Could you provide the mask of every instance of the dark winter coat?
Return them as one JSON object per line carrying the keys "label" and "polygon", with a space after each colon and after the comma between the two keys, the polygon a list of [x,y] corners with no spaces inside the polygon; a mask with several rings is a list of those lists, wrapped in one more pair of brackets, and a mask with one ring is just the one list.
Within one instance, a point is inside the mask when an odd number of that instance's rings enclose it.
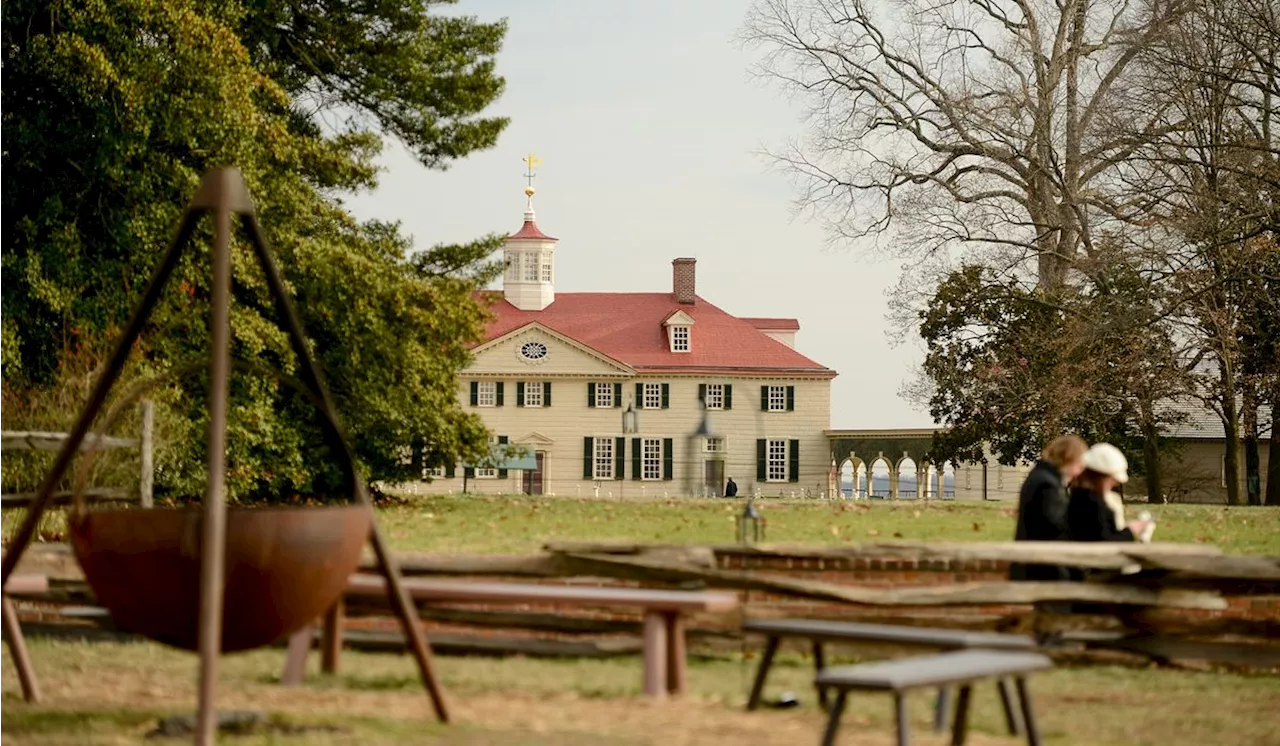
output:
{"label": "dark winter coat", "polygon": [[[1056,466],[1047,461],[1038,460],[1021,487],[1015,541],[1070,541],[1067,516],[1068,501],[1061,473]],[[1072,576],[1069,568],[1052,565],[1018,564],[1010,565],[1010,578],[1014,580],[1071,580]]]}
{"label": "dark winter coat", "polygon": [[1068,530],[1071,540],[1086,542],[1112,541],[1129,542],[1136,540],[1130,528],[1116,529],[1116,514],[1106,502],[1102,495],[1088,488],[1078,487],[1070,490],[1067,515]]}
{"label": "dark winter coat", "polygon": [[729,479],[724,489],[724,493],[725,497],[736,497],[738,494],[738,486],[734,480]]}

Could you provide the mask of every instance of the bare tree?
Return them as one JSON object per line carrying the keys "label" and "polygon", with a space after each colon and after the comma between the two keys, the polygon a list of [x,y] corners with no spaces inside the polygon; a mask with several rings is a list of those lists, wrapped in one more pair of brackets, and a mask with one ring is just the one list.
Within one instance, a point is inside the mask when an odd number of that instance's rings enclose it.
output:
{"label": "bare tree", "polygon": [[768,50],[758,72],[779,81],[807,106],[809,136],[776,156],[793,170],[801,184],[801,204],[819,213],[836,238],[853,239],[892,231],[898,252],[927,255],[957,245],[981,249],[987,264],[1020,273],[1046,290],[1062,286],[1079,251],[1088,251],[1100,226],[1112,221],[1127,222],[1142,218],[1153,203],[1151,194],[1112,187],[1125,181],[1128,162],[1146,153],[1171,125],[1165,105],[1127,94],[1130,72],[1141,53],[1160,39],[1186,10],[1189,0],[927,0],[758,0],[743,31],[744,40]]}

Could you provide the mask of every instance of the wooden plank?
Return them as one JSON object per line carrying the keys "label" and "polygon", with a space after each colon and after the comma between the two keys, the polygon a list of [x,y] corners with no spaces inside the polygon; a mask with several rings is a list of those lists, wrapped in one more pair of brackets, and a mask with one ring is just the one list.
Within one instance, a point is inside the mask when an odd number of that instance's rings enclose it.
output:
{"label": "wooden plank", "polygon": [[[555,556],[547,554],[535,555],[478,555],[411,553],[397,553],[396,557],[404,576],[440,575],[451,576],[467,575],[478,576],[537,577],[555,577],[563,574]],[[375,572],[378,566],[371,550],[366,549],[359,568],[363,572]]]}
{"label": "wooden plank", "polygon": [[786,637],[799,637],[813,640],[873,642],[922,646],[941,649],[962,649],[971,648],[994,649],[1030,649],[1036,646],[1034,638],[1028,635],[1005,634],[938,628],[867,623],[858,623],[829,620],[784,618],[780,619],[753,619],[742,622],[743,631]]}
{"label": "wooden plank", "polygon": [[[731,593],[708,591],[679,591],[626,588],[445,581],[414,578],[405,580],[405,588],[414,599],[486,603],[539,603],[608,606],[634,606],[653,610],[691,612],[716,612],[736,609],[739,604],[737,596]],[[350,595],[366,595],[385,594],[385,581],[376,575],[356,574],[349,580],[346,592]]]}
{"label": "wooden plank", "polygon": [[[114,502],[128,502],[135,501],[135,497],[125,490],[116,488],[92,488],[84,491],[84,498],[87,503]],[[23,508],[29,507],[37,493],[33,492],[0,495],[0,508],[6,509]],[[60,506],[70,505],[73,501],[74,493],[69,491],[62,491],[53,493],[51,505]]]}
{"label": "wooden plank", "polygon": [[699,568],[619,556],[565,554],[565,561],[580,574],[665,582],[701,580],[709,586],[762,591],[817,599],[878,606],[923,605],[984,605],[1029,604],[1047,601],[1070,601],[1215,610],[1226,609],[1226,601],[1215,592],[1149,588],[1129,585],[1063,582],[1010,582],[974,583],[885,589],[850,586],[748,572]]}
{"label": "wooden plank", "polygon": [[[0,436],[0,450],[25,450],[58,451],[69,436],[67,433],[38,431],[1,431]],[[138,439],[88,434],[80,446],[79,451],[93,451],[114,448],[136,448],[139,444]]]}
{"label": "wooden plank", "polygon": [[1269,669],[1280,668],[1280,646],[1266,645],[1176,639],[1167,636],[1127,636],[1114,640],[1089,642],[1090,647],[1109,650],[1120,650],[1145,655],[1159,662],[1169,664],[1207,663],[1225,664],[1240,667]]}
{"label": "wooden plank", "polygon": [[827,667],[816,676],[815,683],[837,689],[862,689],[902,691],[916,688],[955,684],[966,684],[976,680],[1024,674],[1053,668],[1052,660],[1043,654],[1031,652],[965,650],[847,666]]}

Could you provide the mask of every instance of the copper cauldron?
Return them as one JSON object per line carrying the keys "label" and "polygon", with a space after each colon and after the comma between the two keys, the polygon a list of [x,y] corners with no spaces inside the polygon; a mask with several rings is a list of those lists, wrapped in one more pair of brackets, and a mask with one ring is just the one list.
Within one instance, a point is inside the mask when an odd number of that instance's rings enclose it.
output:
{"label": "copper cauldron", "polygon": [[[223,653],[243,651],[271,644],[315,620],[340,597],[358,564],[372,524],[369,507],[360,504],[319,508],[226,508],[225,594],[222,639]],[[201,509],[105,510],[84,512],[71,518],[71,542],[77,559],[100,604],[110,611],[117,627],[181,649],[196,651],[199,610]]]}

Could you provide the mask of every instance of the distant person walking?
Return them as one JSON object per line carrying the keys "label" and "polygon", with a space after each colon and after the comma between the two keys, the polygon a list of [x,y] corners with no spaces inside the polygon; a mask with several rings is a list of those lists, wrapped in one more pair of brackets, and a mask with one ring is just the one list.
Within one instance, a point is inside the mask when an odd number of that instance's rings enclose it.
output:
{"label": "distant person walking", "polygon": [[[1068,499],[1065,485],[1084,470],[1084,456],[1088,449],[1084,440],[1074,435],[1063,435],[1055,439],[1045,447],[1021,488],[1015,536],[1015,541],[1066,541],[1070,539],[1067,516]],[[1054,565],[1020,564],[1010,565],[1010,578],[1014,580],[1068,580],[1072,577],[1068,568]]]}
{"label": "distant person walking", "polygon": [[724,491],[725,497],[736,497],[738,494],[738,486],[731,476],[727,480]]}
{"label": "distant person walking", "polygon": [[1068,531],[1071,540],[1087,542],[1112,541],[1128,542],[1135,541],[1149,541],[1154,530],[1154,522],[1146,517],[1125,522],[1122,499],[1117,490],[1128,481],[1127,460],[1121,451],[1113,445],[1101,443],[1093,446],[1086,452],[1083,461],[1085,467],[1070,489],[1067,515]]}

